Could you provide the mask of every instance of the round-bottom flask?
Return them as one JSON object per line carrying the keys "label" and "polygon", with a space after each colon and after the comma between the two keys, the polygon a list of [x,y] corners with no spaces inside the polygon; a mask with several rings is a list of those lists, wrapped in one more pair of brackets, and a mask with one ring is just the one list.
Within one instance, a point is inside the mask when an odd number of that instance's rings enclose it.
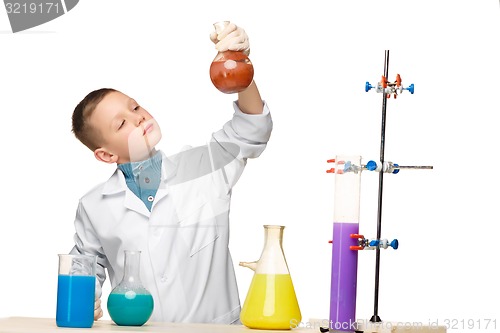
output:
{"label": "round-bottom flask", "polygon": [[[227,94],[239,92],[245,90],[252,82],[254,74],[254,69],[252,63],[245,53],[238,51],[231,51],[227,51],[218,53],[211,64],[210,69],[210,78],[215,87],[220,91]],[[214,26],[217,33],[221,33],[229,23],[228,21],[214,23]]]}
{"label": "round-bottom flask", "polygon": [[108,298],[107,305],[108,311],[111,318],[117,325],[124,326],[141,326],[148,321],[152,313],[154,306],[154,302],[150,293],[142,284],[140,280],[140,251],[124,251],[125,255],[124,264],[124,275],[122,281],[113,289]]}

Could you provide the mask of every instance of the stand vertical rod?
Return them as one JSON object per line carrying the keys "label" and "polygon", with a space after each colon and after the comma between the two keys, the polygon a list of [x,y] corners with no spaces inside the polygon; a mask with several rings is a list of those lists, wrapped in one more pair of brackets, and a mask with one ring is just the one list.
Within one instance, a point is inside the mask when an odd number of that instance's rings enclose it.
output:
{"label": "stand vertical rod", "polygon": [[[379,287],[380,265],[380,248],[376,247],[375,283],[374,306],[374,313],[370,321],[373,322],[380,322],[382,321],[378,314]],[[383,166],[385,159],[385,134],[386,120],[387,98],[386,94],[382,92],[382,111],[381,130],[380,153],[380,161]],[[379,181],[378,202],[377,225],[377,239],[381,239],[382,210],[383,180],[384,172],[379,172]],[[389,50],[385,50],[384,69],[384,77],[388,80],[389,54]]]}

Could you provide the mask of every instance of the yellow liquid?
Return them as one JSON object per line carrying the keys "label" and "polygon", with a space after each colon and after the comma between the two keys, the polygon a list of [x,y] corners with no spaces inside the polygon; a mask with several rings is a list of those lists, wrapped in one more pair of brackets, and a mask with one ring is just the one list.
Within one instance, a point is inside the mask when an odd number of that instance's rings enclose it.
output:
{"label": "yellow liquid", "polygon": [[285,330],[295,327],[301,320],[301,315],[291,278],[289,274],[255,274],[252,281],[244,304],[241,312],[240,319],[243,324],[249,328],[262,329],[276,329]]}

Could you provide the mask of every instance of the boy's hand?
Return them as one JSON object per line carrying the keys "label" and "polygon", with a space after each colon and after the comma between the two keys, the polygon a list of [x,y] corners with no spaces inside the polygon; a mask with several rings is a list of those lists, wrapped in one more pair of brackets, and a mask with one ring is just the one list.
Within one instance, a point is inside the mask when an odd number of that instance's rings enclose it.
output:
{"label": "boy's hand", "polygon": [[210,38],[215,45],[215,47],[219,52],[223,52],[228,50],[235,51],[241,51],[247,55],[249,55],[250,51],[249,41],[248,36],[244,30],[233,23],[229,23],[229,25],[222,31],[218,35],[215,31],[210,34]]}
{"label": "boy's hand", "polygon": [[100,298],[96,297],[95,299],[94,312],[94,320],[96,321],[103,316],[103,312],[101,308],[101,302]]}

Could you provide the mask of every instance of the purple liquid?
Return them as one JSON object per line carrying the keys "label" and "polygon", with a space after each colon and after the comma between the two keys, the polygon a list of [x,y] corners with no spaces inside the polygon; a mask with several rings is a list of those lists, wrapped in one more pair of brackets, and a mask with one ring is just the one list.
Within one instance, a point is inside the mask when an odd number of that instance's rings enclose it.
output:
{"label": "purple liquid", "polygon": [[335,330],[352,331],[355,329],[356,296],[358,251],[350,250],[350,246],[358,246],[357,239],[350,238],[350,234],[358,234],[359,230],[359,223],[335,223],[333,229],[332,269],[331,286],[330,311],[330,328]]}

